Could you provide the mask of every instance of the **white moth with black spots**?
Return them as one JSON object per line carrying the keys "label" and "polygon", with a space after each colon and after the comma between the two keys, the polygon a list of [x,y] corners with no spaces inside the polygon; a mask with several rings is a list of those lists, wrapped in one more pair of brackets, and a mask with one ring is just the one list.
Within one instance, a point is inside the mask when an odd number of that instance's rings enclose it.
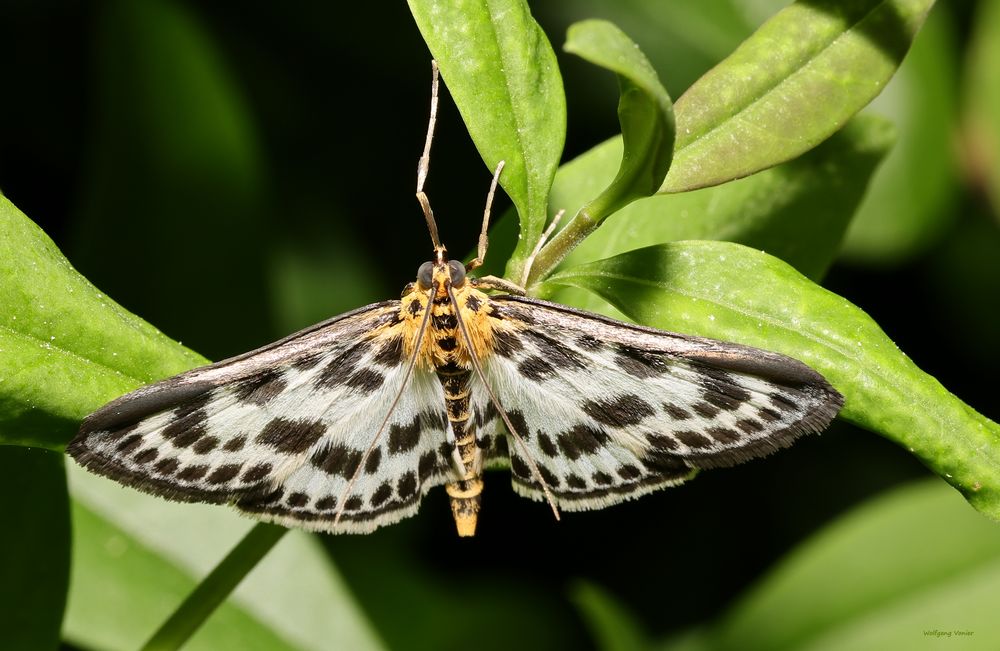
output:
{"label": "white moth with black spots", "polygon": [[[474,535],[481,501],[484,468],[510,466],[516,492],[549,503],[554,512],[600,508],[687,480],[700,469],[734,465],[786,447],[803,434],[823,430],[839,411],[844,399],[821,375],[796,359],[749,347],[632,325],[517,294],[516,286],[500,279],[467,277],[467,272],[481,265],[486,248],[485,223],[477,258],[467,265],[447,259],[423,189],[431,132],[418,171],[418,193],[435,247],[435,259],[423,265],[400,299],[373,304],[326,321],[263,348],[143,387],[114,401],[87,417],[66,451],[85,467],[133,487],[174,500],[226,503],[263,520],[324,532],[368,532],[413,514],[429,488],[445,483],[459,535]],[[503,163],[497,166],[487,204],[487,214]],[[435,69],[431,129],[437,101]]]}

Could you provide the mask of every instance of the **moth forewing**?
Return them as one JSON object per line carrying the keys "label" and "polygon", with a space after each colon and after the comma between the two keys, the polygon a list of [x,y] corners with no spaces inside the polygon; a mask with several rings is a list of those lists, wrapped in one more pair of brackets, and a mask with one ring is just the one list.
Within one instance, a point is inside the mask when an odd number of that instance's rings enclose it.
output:
{"label": "moth forewing", "polygon": [[[495,295],[492,312],[506,325],[515,325],[510,338],[483,365],[487,379],[521,431],[530,433],[529,451],[561,509],[574,510],[598,508],[684,481],[695,469],[734,465],[789,445],[802,434],[822,430],[838,412],[843,399],[818,373],[792,358],[743,346],[636,326],[536,299]],[[515,490],[540,500],[544,495],[517,448],[509,449]]]}
{"label": "moth forewing", "polygon": [[[375,434],[372,414],[382,412],[402,381],[400,302],[392,301],[372,305],[313,327],[251,353],[188,372],[123,396],[87,418],[67,451],[84,466],[134,487],[175,500],[229,502],[266,520],[299,524],[309,529],[332,530],[338,499],[357,469]],[[439,459],[437,446],[446,426],[439,391],[426,377],[408,383],[404,398],[387,422],[385,441],[371,452],[349,497],[337,531],[367,531],[413,513],[426,490],[452,478],[450,467]]]}

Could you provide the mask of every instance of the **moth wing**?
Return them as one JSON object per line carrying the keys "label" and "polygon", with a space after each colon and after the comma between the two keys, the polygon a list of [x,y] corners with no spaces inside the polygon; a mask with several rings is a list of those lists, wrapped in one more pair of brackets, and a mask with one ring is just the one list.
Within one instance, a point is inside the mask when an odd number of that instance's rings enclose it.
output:
{"label": "moth wing", "polygon": [[[336,504],[364,453],[373,440],[406,374],[398,301],[386,301],[341,315],[257,350],[148,385],[119,398],[87,417],[66,451],[88,469],[138,489],[175,500],[229,503],[262,519],[318,530],[332,530]],[[447,481],[448,465],[437,456],[436,444],[444,439],[447,422],[440,392],[433,394],[430,374],[415,372],[353,489],[336,531],[367,531],[415,513],[420,497],[432,486]]]}
{"label": "moth wing", "polygon": [[[823,430],[842,407],[843,398],[823,377],[804,364],[786,356],[740,345],[636,326],[540,300],[509,296],[494,296],[491,317],[497,346],[482,362],[484,374],[561,508],[572,510],[599,508],[682,482],[699,469],[738,464],[788,446],[802,434]],[[509,453],[515,491],[538,500],[545,498],[519,444],[508,435],[506,449],[494,444],[486,457],[495,463]],[[482,431],[506,431],[484,388],[478,387],[471,399]]]}

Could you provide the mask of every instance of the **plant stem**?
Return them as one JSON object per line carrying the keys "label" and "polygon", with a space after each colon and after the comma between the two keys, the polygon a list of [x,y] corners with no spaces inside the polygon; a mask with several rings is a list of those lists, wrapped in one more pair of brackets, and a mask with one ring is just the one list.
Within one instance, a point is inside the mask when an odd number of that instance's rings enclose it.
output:
{"label": "plant stem", "polygon": [[162,651],[179,649],[197,630],[288,530],[283,527],[265,523],[258,523],[248,533],[194,590],[154,634],[143,647],[143,651]]}
{"label": "plant stem", "polygon": [[564,228],[543,247],[535,259],[524,287],[530,295],[534,295],[532,287],[552,273],[561,260],[595,230],[609,216],[639,196],[629,196],[613,183],[608,189],[582,208]]}

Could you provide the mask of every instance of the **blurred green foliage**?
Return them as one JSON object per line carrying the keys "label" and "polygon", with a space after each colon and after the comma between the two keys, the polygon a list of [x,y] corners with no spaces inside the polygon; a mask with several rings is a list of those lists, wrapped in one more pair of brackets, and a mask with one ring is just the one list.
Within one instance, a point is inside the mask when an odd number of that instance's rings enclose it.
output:
{"label": "blurred green foliage", "polygon": [[[236,354],[333,314],[396,294],[431,250],[412,190],[426,122],[430,49],[436,55],[484,159],[503,157],[485,145],[511,128],[471,114],[478,77],[462,82],[445,25],[421,16],[434,2],[402,3],[208,4],[179,0],[93,2],[6,2],[0,9],[0,66],[6,90],[0,113],[0,302],[0,471],[4,533],[0,553],[0,649],[129,649],[141,645],[250,527],[225,509],[164,503],[72,469],[67,475],[57,451],[82,415],[122,391],[201,362]],[[566,515],[558,525],[544,507],[513,497],[499,475],[490,477],[484,517],[476,540],[456,540],[443,496],[432,492],[420,516],[365,537],[288,535],[191,639],[190,648],[459,648],[474,640],[477,648],[912,649],[937,642],[927,631],[971,631],[962,647],[994,649],[1000,640],[991,609],[998,585],[996,529],[936,478],[857,504],[927,472],[913,456],[888,441],[841,423],[779,455],[605,511]],[[995,61],[1000,35],[1000,0],[936,5],[898,72],[860,118],[798,158],[823,137],[773,115],[789,140],[724,162],[769,170],[707,190],[642,199],[611,217],[560,269],[675,239],[724,239],[764,249],[866,311],[915,363],[987,417],[998,418],[993,368],[999,363],[1000,123]],[[574,211],[611,184],[621,162],[621,144],[594,146],[619,132],[615,76],[559,49],[568,25],[589,17],[611,21],[638,43],[664,87],[677,98],[786,3],[741,0],[532,3],[534,18],[511,0],[520,17],[490,37],[501,50],[531,35],[554,44],[540,145],[523,148],[525,189],[512,192],[532,245],[545,222],[539,206]],[[489,176],[445,90],[427,187],[444,238],[455,253],[473,248]],[[493,270],[516,246],[512,218],[494,231]],[[915,1],[870,3],[879,15],[922,11]],[[608,310],[608,303],[560,289],[558,299]],[[520,55],[528,68],[548,46],[537,41]],[[562,141],[560,119],[569,120],[562,169],[554,171]],[[550,88],[562,76],[565,119]],[[928,440],[964,435],[941,426]],[[830,2],[808,2],[797,8],[823,12]],[[511,106],[538,100],[512,92]],[[740,135],[740,123],[729,121],[724,136]],[[822,76],[843,74],[833,60]]]}

